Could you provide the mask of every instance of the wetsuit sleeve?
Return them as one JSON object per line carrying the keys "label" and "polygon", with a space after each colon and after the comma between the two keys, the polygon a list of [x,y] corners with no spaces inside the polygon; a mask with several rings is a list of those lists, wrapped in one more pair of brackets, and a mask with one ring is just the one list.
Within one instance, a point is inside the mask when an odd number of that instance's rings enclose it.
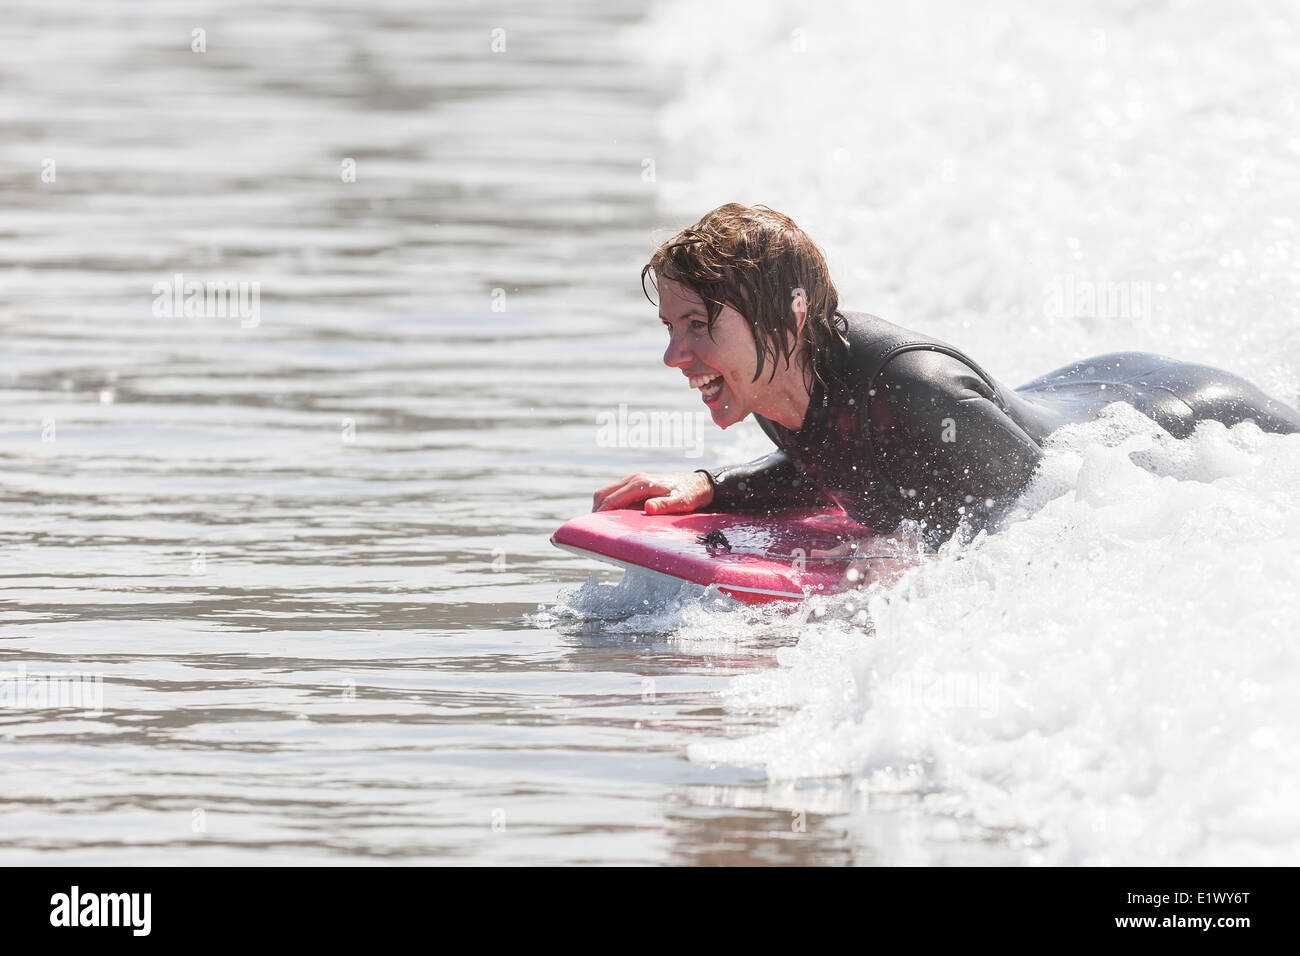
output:
{"label": "wetsuit sleeve", "polygon": [[926,528],[951,533],[965,514],[971,513],[977,526],[986,501],[1003,499],[1023,489],[1043,456],[1040,447],[1006,412],[997,393],[977,372],[957,358],[932,350],[910,350],[890,359],[876,378],[870,398],[872,439],[881,473],[901,491],[899,502],[903,516],[926,522]]}
{"label": "wetsuit sleeve", "polygon": [[715,493],[709,508],[717,512],[771,510],[829,505],[830,501],[816,489],[784,451],[779,450],[747,463],[722,467],[705,472],[710,478]]}

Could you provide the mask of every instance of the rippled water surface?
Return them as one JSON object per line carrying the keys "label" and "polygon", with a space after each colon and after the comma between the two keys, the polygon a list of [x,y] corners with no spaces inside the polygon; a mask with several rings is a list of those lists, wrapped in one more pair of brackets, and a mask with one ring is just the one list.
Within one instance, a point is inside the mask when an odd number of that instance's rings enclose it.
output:
{"label": "rippled water surface", "polygon": [[[646,161],[658,155],[655,115],[667,82],[636,59],[626,35],[636,5],[364,4],[122,4],[9,4],[4,33],[0,323],[3,598],[0,665],[15,695],[19,676],[89,675],[103,709],[39,704],[35,686],[0,713],[0,859],[12,863],[546,862],[763,862],[846,859],[849,852],[791,785],[774,791],[763,772],[689,762],[689,740],[733,732],[760,719],[724,714],[716,695],[730,675],[770,664],[789,634],[743,626],[692,641],[672,618],[619,627],[535,613],[597,570],[548,546],[550,531],[589,505],[590,490],[658,453],[597,447],[595,414],[629,400],[691,408],[656,361],[654,320],[634,281],[659,222]],[[171,284],[256,282],[258,314],[168,316]],[[854,798],[842,782],[812,788],[817,800],[844,807]]]}
{"label": "rippled water surface", "polygon": [[[978,19],[958,3],[827,7],[659,4],[564,2],[14,3],[0,37],[0,695],[0,861],[7,863],[931,863],[1125,860],[1275,862],[1295,852],[1296,723],[1300,452],[1291,438],[1211,431],[1173,446],[1123,414],[1062,441],[1012,531],[969,560],[939,563],[897,592],[828,607],[811,623],[603,571],[547,544],[556,525],[589,507],[591,490],[633,469],[684,470],[763,451],[751,428],[652,449],[599,440],[598,422],[621,406],[697,416],[700,405],[659,362],[661,333],[636,279],[653,241],[727,199],[785,207],[826,243],[847,304],[953,339],[1013,384],[1088,353],[1145,347],[1233,367],[1293,402],[1299,361],[1296,281],[1294,16],[1249,3],[1241,16],[1119,3],[1018,31],[1018,2]],[[1156,313],[1138,322],[1041,315],[1042,284],[1065,275],[1156,282]],[[187,315],[170,292],[189,283],[244,282],[244,313]],[[24,675],[89,674],[103,707],[55,706]],[[971,708],[929,692],[951,674],[994,693]],[[1131,464],[1131,449],[1157,462],[1165,479]],[[1203,669],[1169,668],[1191,653]]]}

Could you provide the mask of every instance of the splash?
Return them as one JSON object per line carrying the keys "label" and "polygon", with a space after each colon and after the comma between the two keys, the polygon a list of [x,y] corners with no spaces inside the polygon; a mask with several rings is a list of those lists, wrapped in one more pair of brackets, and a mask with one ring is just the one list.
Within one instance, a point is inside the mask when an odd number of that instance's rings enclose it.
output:
{"label": "splash", "polygon": [[835,624],[812,626],[779,655],[779,670],[737,678],[727,693],[728,706],[744,710],[796,707],[773,731],[742,739],[698,743],[689,752],[695,760],[761,766],[775,779],[851,775],[869,790],[910,792],[986,829],[1028,840],[1047,863],[1276,863],[1294,859],[1300,848],[1300,767],[1293,734],[1300,721],[1300,592],[1300,436],[1267,435],[1249,422],[1231,429],[1206,421],[1185,441],[1176,441],[1127,405],[1112,405],[1099,422],[1064,429],[1050,442],[1044,467],[996,534],[983,534],[967,549],[950,549],[894,587],[861,593],[874,628],[870,635]]}

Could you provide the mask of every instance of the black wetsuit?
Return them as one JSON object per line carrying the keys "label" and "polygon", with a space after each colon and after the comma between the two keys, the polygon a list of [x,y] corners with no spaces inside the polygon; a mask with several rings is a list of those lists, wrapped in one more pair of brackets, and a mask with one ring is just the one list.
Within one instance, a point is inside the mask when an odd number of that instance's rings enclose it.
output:
{"label": "black wetsuit", "polygon": [[882,533],[894,531],[904,519],[916,519],[933,542],[949,537],[965,516],[971,531],[985,523],[989,508],[1022,490],[1042,457],[1041,441],[1064,424],[1093,420],[1108,403],[1126,401],[1179,439],[1191,434],[1198,420],[1215,419],[1229,426],[1248,419],[1269,432],[1300,433],[1300,412],[1265,395],[1248,381],[1224,371],[1143,352],[1112,352],[1066,366],[1012,390],[1003,386],[959,350],[871,315],[846,312],[848,345],[838,342],[817,362],[830,386],[816,381],[802,427],[794,431],[756,414],[759,425],[780,449],[764,458],[707,472],[714,483],[713,511],[777,510],[835,502],[860,523]]}

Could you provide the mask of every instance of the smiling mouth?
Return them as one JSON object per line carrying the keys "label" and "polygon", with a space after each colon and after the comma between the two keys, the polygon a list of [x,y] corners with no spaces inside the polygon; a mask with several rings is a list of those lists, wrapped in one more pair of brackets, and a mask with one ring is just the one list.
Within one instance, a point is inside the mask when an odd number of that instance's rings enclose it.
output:
{"label": "smiling mouth", "polygon": [[700,390],[702,398],[706,403],[710,403],[718,397],[724,384],[722,375],[717,373],[707,373],[699,375],[693,375],[688,378],[689,387]]}

